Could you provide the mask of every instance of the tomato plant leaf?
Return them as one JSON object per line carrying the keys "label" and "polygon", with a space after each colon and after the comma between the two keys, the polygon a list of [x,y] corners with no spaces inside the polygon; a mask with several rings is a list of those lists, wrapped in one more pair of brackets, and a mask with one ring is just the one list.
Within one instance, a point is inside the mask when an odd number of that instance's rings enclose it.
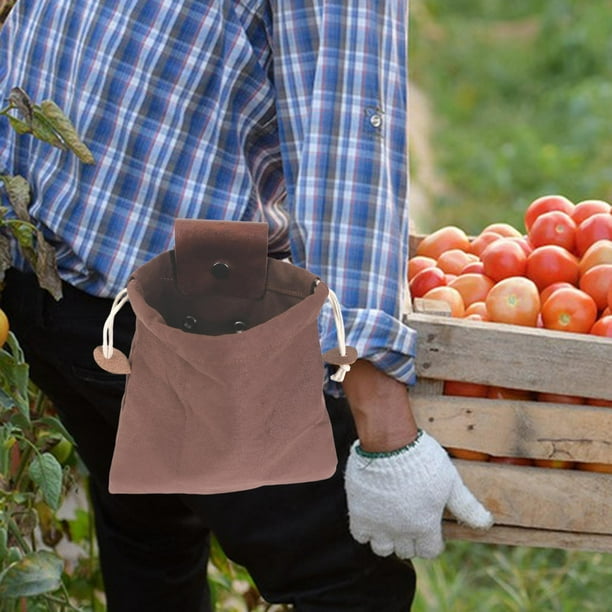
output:
{"label": "tomato plant leaf", "polygon": [[35,424],[40,424],[48,426],[50,432],[60,434],[70,442],[74,445],[77,445],[74,439],[66,428],[63,424],[57,417],[49,416],[45,416],[36,420]]}
{"label": "tomato plant leaf", "polygon": [[11,243],[7,236],[0,234],[0,283],[4,280],[5,273],[12,265]]}
{"label": "tomato plant leaf", "polygon": [[34,106],[33,111],[32,130],[32,134],[37,138],[52,145],[53,146],[62,150],[68,149],[60,137],[59,137],[50,121],[46,118],[39,106]]}
{"label": "tomato plant leaf", "polygon": [[58,105],[52,100],[45,100],[41,102],[40,107],[49,124],[63,140],[65,144],[83,163],[90,164],[94,164],[95,162],[93,155],[88,147],[81,141],[73,124]]}
{"label": "tomato plant leaf", "polygon": [[21,87],[13,87],[10,92],[8,98],[9,104],[20,112],[28,124],[32,123],[33,115],[33,105],[32,101],[26,92]]}
{"label": "tomato plant leaf", "polygon": [[62,483],[62,470],[61,466],[55,457],[50,453],[44,453],[34,457],[29,465],[28,472],[31,479],[41,490],[44,499],[53,510],[57,510],[60,506]]}
{"label": "tomato plant leaf", "polygon": [[11,115],[7,114],[6,116],[9,122],[12,127],[17,133],[22,135],[32,133],[32,129],[29,124]]}
{"label": "tomato plant leaf", "polygon": [[20,175],[10,176],[12,175],[2,175],[0,178],[3,183],[7,193],[8,199],[18,218],[23,221],[30,222],[30,218],[28,208],[31,200],[30,187],[28,183],[24,177]]}
{"label": "tomato plant leaf", "polygon": [[37,230],[36,259],[35,271],[40,287],[45,289],[57,300],[61,299],[62,295],[62,285],[60,277],[57,270],[56,256],[54,247],[46,241],[41,230]]}
{"label": "tomato plant leaf", "polygon": [[5,409],[11,409],[16,406],[29,424],[29,404],[28,400],[29,366],[25,361],[23,352],[13,332],[9,332],[6,345],[9,349],[8,351],[4,348],[0,349],[0,406]]}
{"label": "tomato plant leaf", "polygon": [[9,566],[0,576],[0,598],[4,599],[39,595],[57,590],[61,585],[61,577],[63,569],[63,561],[56,555],[48,551],[38,551],[27,554],[20,560]]}

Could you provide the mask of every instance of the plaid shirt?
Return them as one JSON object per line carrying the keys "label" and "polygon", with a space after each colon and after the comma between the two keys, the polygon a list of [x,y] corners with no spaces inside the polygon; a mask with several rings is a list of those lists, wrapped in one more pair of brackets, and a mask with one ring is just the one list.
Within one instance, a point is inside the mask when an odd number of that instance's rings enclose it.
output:
{"label": "plaid shirt", "polygon": [[[62,279],[92,294],[109,297],[121,289],[135,268],[171,246],[176,217],[268,221],[272,252],[290,251],[293,262],[320,276],[337,294],[343,306],[348,343],[392,376],[413,383],[414,332],[400,322],[405,300],[408,227],[406,125],[406,0],[19,0],[0,34],[0,92],[4,97],[18,84],[37,102],[50,97],[69,115],[96,158],[96,165],[84,166],[73,156],[27,136],[17,136],[0,120],[0,171],[26,176],[34,191],[31,214],[56,247]],[[336,345],[331,309],[326,306],[319,317],[323,351]]]}

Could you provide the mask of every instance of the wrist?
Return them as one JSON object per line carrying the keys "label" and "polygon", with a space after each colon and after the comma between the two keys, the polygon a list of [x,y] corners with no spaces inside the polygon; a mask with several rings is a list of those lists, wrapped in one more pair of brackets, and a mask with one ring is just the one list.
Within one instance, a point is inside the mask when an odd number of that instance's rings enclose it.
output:
{"label": "wrist", "polygon": [[421,440],[424,432],[419,428],[414,439],[408,443],[401,447],[393,450],[381,451],[372,451],[364,450],[360,443],[355,446],[355,452],[362,457],[370,459],[390,458],[404,453],[415,447]]}

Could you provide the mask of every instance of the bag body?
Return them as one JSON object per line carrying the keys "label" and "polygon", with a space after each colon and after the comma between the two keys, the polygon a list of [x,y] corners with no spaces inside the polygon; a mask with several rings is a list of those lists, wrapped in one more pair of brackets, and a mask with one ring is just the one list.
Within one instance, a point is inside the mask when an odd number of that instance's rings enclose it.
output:
{"label": "bag body", "polygon": [[[129,367],[108,487],[112,493],[184,493],[207,494],[251,489],[259,486],[313,481],[331,477],[337,464],[332,432],[323,396],[324,365],[320,350],[317,317],[329,291],[325,284],[310,272],[267,256],[267,224],[200,220],[176,220],[176,246],[137,269],[128,282],[127,295],[136,316],[136,328],[130,352]],[[97,360],[103,368],[106,362],[97,348]]]}

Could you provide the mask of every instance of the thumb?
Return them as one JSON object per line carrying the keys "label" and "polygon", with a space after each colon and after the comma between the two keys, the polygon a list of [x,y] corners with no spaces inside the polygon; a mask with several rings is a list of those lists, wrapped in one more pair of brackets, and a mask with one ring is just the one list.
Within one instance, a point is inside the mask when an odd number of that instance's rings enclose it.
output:
{"label": "thumb", "polygon": [[471,492],[458,477],[454,485],[447,503],[448,508],[459,521],[473,528],[482,529],[489,529],[493,524],[493,516],[475,497]]}

